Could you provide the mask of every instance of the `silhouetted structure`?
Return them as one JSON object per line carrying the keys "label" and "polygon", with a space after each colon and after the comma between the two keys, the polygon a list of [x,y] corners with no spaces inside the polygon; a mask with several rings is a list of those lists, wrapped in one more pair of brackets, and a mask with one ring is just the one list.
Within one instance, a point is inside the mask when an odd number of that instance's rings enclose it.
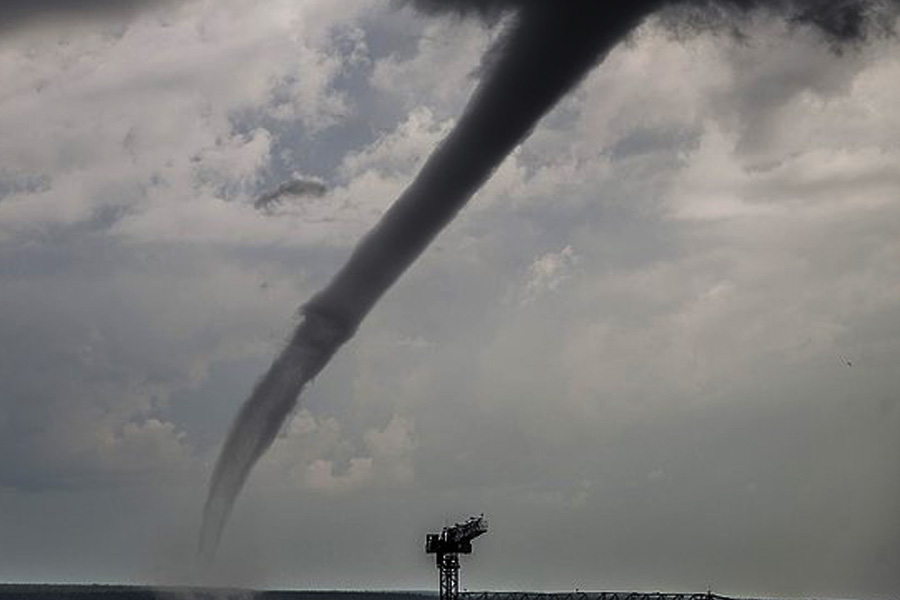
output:
{"label": "silhouetted structure", "polygon": [[457,600],[459,595],[459,554],[468,554],[472,552],[472,540],[477,537],[487,532],[487,522],[482,515],[477,517],[472,517],[465,522],[445,527],[440,534],[427,534],[426,539],[426,553],[436,554],[436,565],[439,570],[440,600]]}

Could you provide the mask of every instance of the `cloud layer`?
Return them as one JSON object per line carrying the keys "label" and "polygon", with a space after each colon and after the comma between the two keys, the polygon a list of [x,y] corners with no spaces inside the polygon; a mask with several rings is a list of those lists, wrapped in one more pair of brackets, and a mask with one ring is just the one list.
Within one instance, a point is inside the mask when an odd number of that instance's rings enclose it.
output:
{"label": "cloud layer", "polygon": [[[493,523],[465,572],[467,587],[705,589],[734,593],[867,596],[897,589],[899,480],[896,476],[900,282],[897,205],[900,60],[890,38],[834,56],[815,33],[759,17],[747,42],[704,33],[684,41],[652,23],[620,48],[516,150],[462,215],[363,327],[360,336],[313,385],[306,410],[296,414],[253,480],[223,547],[223,577],[261,586],[432,587],[433,566],[420,551],[422,534],[450,519],[484,511]],[[0,527],[17,551],[3,550],[0,573],[6,580],[176,580],[185,577],[210,460],[236,407],[279,346],[300,301],[322,285],[450,126],[476,80],[479,56],[496,33],[473,21],[436,21],[358,1],[335,14],[332,2],[274,2],[265,9],[231,0],[138,15],[128,26],[81,23],[77,34],[45,26],[27,43],[17,36],[0,38],[0,129],[0,351]],[[295,175],[322,179],[327,193],[262,215],[251,201]]]}

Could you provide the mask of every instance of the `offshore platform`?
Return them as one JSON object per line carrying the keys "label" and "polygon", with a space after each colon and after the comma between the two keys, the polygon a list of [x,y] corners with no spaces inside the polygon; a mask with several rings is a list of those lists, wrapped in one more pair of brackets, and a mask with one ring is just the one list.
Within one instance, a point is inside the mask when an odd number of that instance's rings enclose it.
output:
{"label": "offshore platform", "polygon": [[487,521],[482,514],[451,526],[445,526],[440,533],[426,534],[426,553],[436,555],[436,565],[439,571],[439,580],[440,600],[458,600],[459,594],[459,554],[470,554],[472,550],[472,540],[488,531]]}
{"label": "offshore platform", "polygon": [[470,554],[472,550],[472,540],[487,532],[488,524],[483,514],[451,526],[445,526],[440,533],[431,533],[426,535],[426,553],[436,555],[436,565],[439,571],[440,600],[754,600],[752,599],[741,599],[715,594],[710,589],[703,593],[623,592],[586,592],[576,590],[572,592],[473,592],[459,593],[459,554]]}

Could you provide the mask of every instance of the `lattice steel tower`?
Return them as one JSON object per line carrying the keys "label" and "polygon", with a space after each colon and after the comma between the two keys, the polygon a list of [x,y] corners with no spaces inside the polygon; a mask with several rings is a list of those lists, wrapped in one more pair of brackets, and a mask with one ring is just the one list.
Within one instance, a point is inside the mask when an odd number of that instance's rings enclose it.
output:
{"label": "lattice steel tower", "polygon": [[426,539],[426,553],[436,554],[436,564],[439,571],[440,600],[457,600],[459,591],[459,554],[468,554],[472,552],[472,540],[488,531],[487,522],[483,515],[476,517],[472,517],[465,522],[445,527],[440,534],[427,534]]}

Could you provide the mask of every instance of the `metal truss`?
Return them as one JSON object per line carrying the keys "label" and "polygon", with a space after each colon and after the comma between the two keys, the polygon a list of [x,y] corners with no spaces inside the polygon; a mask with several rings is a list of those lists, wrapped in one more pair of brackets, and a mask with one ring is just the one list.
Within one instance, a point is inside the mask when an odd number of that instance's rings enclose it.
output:
{"label": "metal truss", "polygon": [[438,564],[440,588],[439,595],[440,600],[457,600],[459,596],[459,561],[457,553],[441,554]]}

